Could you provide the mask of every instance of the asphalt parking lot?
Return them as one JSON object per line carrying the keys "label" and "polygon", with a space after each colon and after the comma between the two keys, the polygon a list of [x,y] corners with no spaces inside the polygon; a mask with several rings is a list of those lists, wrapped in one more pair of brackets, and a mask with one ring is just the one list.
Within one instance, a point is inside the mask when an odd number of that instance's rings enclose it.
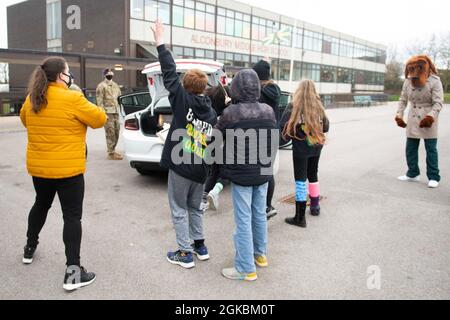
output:
{"label": "asphalt parking lot", "polygon": [[[276,178],[275,202],[280,214],[269,222],[269,268],[258,271],[258,280],[253,283],[234,282],[221,277],[221,268],[233,266],[234,251],[232,238],[234,223],[229,188],[222,195],[220,212],[207,212],[205,219],[206,242],[212,258],[207,262],[198,262],[194,270],[185,270],[166,261],[166,252],[176,247],[167,198],[167,178],[165,174],[141,176],[124,161],[116,162],[106,160],[104,130],[88,131],[89,155],[87,169],[83,224],[82,265],[98,274],[94,285],[72,293],[65,293],[62,288],[65,258],[62,237],[62,216],[59,203],[55,201],[41,235],[39,248],[32,266],[21,265],[22,249],[24,245],[28,212],[34,201],[34,191],[25,167],[26,135],[17,118],[0,118],[0,142],[2,153],[0,164],[0,283],[0,299],[228,299],[450,299],[450,287],[450,106],[446,105],[441,113],[439,146],[442,183],[437,190],[428,189],[426,184],[424,148],[422,143],[420,157],[422,173],[422,183],[402,183],[395,178],[405,173],[406,162],[404,157],[405,133],[394,124],[395,104],[377,107],[328,110],[331,126],[328,143],[323,150],[319,173],[323,197],[322,214],[319,218],[308,216],[308,229],[298,229],[284,223],[284,218],[294,213],[292,204],[276,202],[294,192],[291,150],[280,152],[280,170]],[[367,285],[371,270],[379,270],[379,289]]]}

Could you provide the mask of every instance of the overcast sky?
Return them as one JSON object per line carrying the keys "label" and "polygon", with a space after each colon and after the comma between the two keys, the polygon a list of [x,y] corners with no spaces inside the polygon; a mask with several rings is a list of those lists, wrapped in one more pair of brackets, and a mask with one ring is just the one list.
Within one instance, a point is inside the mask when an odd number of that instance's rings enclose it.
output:
{"label": "overcast sky", "polygon": [[[389,45],[395,42],[400,48],[406,43],[410,43],[418,39],[424,39],[434,33],[450,32],[450,0],[444,0],[324,0],[244,0],[243,2],[312,23],[374,42]],[[23,2],[23,0],[0,0],[0,47],[7,48],[6,13],[6,7],[14,3]]]}

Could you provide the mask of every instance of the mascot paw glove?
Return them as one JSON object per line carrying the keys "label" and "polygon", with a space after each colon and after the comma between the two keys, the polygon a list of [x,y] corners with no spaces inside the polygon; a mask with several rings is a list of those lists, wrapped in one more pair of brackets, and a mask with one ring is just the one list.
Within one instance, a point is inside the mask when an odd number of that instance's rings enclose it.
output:
{"label": "mascot paw glove", "polygon": [[431,128],[434,122],[434,121],[433,117],[429,116],[426,116],[420,123],[420,128]]}
{"label": "mascot paw glove", "polygon": [[395,120],[396,121],[398,126],[402,128],[406,128],[407,126],[407,125],[403,120],[402,118],[398,117],[396,117]]}

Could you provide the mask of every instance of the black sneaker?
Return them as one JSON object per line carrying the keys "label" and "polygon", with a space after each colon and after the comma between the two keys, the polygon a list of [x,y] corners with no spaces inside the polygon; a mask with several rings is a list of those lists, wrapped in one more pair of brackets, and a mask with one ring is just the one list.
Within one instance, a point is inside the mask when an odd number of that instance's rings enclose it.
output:
{"label": "black sneaker", "polygon": [[312,216],[316,216],[316,217],[320,215],[320,206],[318,207],[312,207],[310,208],[310,212]]}
{"label": "black sneaker", "polygon": [[178,265],[184,268],[189,269],[193,268],[195,267],[195,263],[193,258],[193,254],[189,252],[184,252],[180,250],[173,252],[168,252],[167,256],[167,260],[172,264]]}
{"label": "black sneaker", "polygon": [[33,261],[34,254],[36,250],[36,247],[31,247],[27,245],[27,246],[24,247],[24,251],[23,260],[22,260],[24,264],[31,264]]}
{"label": "black sneaker", "polygon": [[73,266],[69,266],[66,270],[63,288],[67,291],[71,291],[87,286],[91,284],[95,281],[96,277],[95,273],[89,272],[83,267]]}
{"label": "black sneaker", "polygon": [[274,217],[278,214],[277,210],[272,206],[266,208],[266,214],[267,220],[268,220]]}

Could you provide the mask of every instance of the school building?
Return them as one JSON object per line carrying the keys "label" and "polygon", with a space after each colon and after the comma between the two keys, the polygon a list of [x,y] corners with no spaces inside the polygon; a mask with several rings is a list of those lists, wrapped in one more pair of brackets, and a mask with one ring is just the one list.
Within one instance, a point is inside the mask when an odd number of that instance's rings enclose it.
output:
{"label": "school building", "polygon": [[[161,19],[166,25],[166,42],[178,58],[199,58],[213,59],[225,63],[227,72],[231,74],[242,68],[250,67],[262,57],[270,57],[273,77],[284,90],[289,90],[291,59],[294,59],[292,79],[294,84],[304,78],[317,81],[319,92],[323,95],[356,94],[372,94],[383,93],[386,53],[385,46],[306,22],[231,0],[94,0],[29,0],[18,4],[8,7],[8,44],[10,49],[28,49],[67,53],[77,53],[113,57],[144,58],[154,62],[157,54],[150,27],[156,19]],[[102,66],[99,62],[86,70],[86,89],[95,89],[98,82],[102,80],[101,67],[117,67],[117,81],[126,88],[133,90],[146,88],[146,78],[138,71],[119,67],[115,64]],[[34,66],[10,65],[10,86],[22,86]],[[75,69],[76,76],[81,70]]]}

